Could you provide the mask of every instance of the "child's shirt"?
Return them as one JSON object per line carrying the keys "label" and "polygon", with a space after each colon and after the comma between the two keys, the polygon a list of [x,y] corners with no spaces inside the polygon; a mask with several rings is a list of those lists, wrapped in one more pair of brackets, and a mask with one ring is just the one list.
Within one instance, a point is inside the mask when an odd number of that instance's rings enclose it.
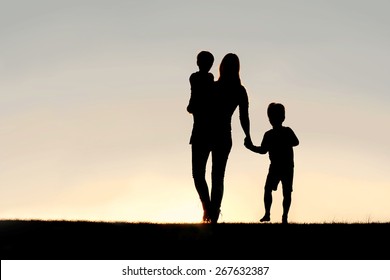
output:
{"label": "child's shirt", "polygon": [[294,167],[294,156],[293,147],[298,145],[299,141],[297,137],[291,128],[282,126],[280,127],[271,129],[265,133],[262,141],[260,149],[260,153],[264,154],[268,152],[270,160],[271,167],[279,168]]}

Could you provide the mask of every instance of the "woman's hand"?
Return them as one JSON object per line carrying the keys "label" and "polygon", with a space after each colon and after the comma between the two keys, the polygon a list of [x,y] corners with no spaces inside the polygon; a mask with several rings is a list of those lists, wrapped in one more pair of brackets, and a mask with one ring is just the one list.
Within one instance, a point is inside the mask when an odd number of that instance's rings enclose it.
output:
{"label": "woman's hand", "polygon": [[244,146],[249,149],[251,150],[253,148],[253,144],[251,139],[248,135],[246,138],[245,136],[244,142]]}

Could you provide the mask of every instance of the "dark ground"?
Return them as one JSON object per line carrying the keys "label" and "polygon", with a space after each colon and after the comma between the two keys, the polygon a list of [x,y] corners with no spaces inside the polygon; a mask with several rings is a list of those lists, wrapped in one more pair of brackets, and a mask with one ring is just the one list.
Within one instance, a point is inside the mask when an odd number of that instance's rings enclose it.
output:
{"label": "dark ground", "polygon": [[346,224],[257,224],[223,223],[215,225],[205,224],[164,224],[142,223],[114,223],[79,221],[34,221],[0,220],[0,258],[12,260],[32,259],[47,260],[82,260],[86,259],[97,260],[151,260],[155,259],[178,260],[228,260],[249,259],[280,260],[373,260],[390,259],[390,223]]}

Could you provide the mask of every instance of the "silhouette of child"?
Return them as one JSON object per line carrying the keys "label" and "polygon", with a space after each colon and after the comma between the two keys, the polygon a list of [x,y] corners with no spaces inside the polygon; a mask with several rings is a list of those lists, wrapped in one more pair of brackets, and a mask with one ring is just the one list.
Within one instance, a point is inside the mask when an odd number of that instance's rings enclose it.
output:
{"label": "silhouette of child", "polygon": [[214,57],[210,52],[206,51],[200,51],[197,56],[197,63],[199,70],[198,72],[192,73],[189,79],[191,88],[191,94],[188,106],[187,107],[187,111],[192,114],[201,111],[203,106],[204,106],[209,93],[213,85],[214,79],[213,74],[209,72],[212,66],[214,61]]}
{"label": "silhouette of child", "polygon": [[268,105],[267,113],[272,129],[268,130],[264,135],[260,146],[255,146],[249,141],[245,141],[245,146],[250,150],[256,153],[263,154],[269,153],[270,164],[264,190],[264,196],[265,216],[259,220],[262,222],[270,221],[270,211],[272,203],[272,191],[276,191],[280,181],[282,183],[283,195],[283,210],[282,223],[287,224],[288,222],[288,214],[291,203],[291,194],[293,190],[294,158],[293,147],[299,145],[299,141],[294,132],[291,128],[282,126],[282,124],[285,119],[285,109],[283,105],[279,103],[272,103]]}

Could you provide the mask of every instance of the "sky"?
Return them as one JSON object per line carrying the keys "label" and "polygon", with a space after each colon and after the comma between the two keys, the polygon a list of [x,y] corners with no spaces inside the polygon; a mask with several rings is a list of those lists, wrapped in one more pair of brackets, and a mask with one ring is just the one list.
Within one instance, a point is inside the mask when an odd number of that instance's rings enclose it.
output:
{"label": "sky", "polygon": [[[211,71],[217,80],[219,64],[225,54],[234,53],[240,57],[242,82],[248,93],[252,141],[259,145],[264,132],[271,128],[266,115],[267,105],[273,101],[285,104],[286,118],[284,125],[293,128],[301,144],[294,148],[295,158],[294,188],[289,220],[296,223],[352,222],[390,222],[390,216],[390,94],[390,22],[388,1],[328,0],[267,1],[259,0],[167,1],[17,0],[1,2],[0,25],[0,219],[28,219],[182,223],[200,223],[203,214],[191,173],[191,147],[189,143],[193,117],[185,111],[190,96],[189,75],[197,71],[196,56],[199,51],[207,50],[213,53],[215,61]],[[233,146],[227,166],[220,222],[258,222],[263,215],[263,190],[269,163],[268,155],[255,154],[243,147],[244,136],[236,111],[232,120]],[[270,222],[281,223],[282,195],[280,185],[274,196]],[[206,178],[210,182],[210,163]]]}

